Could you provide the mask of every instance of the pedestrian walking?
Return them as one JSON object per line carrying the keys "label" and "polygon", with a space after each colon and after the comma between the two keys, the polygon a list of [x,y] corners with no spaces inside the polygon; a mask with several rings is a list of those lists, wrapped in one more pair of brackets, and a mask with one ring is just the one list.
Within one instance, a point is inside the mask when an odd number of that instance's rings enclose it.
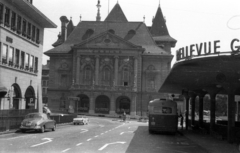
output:
{"label": "pedestrian walking", "polygon": [[126,119],[126,113],[127,112],[123,111],[123,120],[125,123]]}
{"label": "pedestrian walking", "polygon": [[183,115],[181,113],[180,116],[179,115],[180,118],[180,122],[181,128],[183,131]]}

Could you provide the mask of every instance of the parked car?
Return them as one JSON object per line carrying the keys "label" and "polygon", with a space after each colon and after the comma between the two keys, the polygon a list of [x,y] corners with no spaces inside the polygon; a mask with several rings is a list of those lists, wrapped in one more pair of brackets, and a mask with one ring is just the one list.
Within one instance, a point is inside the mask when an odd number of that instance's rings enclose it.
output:
{"label": "parked car", "polygon": [[77,118],[74,118],[73,120],[73,124],[75,125],[79,124],[77,125],[82,124],[84,124],[82,125],[88,124],[89,120],[86,116],[79,116],[78,114]]}
{"label": "parked car", "polygon": [[56,129],[56,121],[51,119],[46,115],[48,114],[42,113],[29,113],[31,114],[27,114],[24,119],[21,123],[20,129],[23,133],[27,131],[27,130],[31,130],[40,131],[42,133],[47,129],[52,129],[50,130],[55,131]]}

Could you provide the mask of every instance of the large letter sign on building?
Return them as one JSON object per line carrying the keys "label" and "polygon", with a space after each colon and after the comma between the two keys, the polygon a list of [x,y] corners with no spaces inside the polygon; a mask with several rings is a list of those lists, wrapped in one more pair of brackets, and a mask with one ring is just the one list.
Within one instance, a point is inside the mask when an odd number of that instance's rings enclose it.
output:
{"label": "large letter sign on building", "polygon": [[[176,54],[177,61],[185,59],[190,59],[194,57],[204,56],[209,55],[220,54],[221,52],[217,50],[220,49],[220,44],[219,46],[220,40],[217,40],[212,43],[213,42],[206,42],[198,44],[194,44],[189,46],[183,47],[178,50],[177,51],[177,56]],[[240,45],[238,46],[236,46],[236,42],[240,42],[239,39],[233,39],[230,45],[232,53],[233,52],[239,52],[240,50]],[[230,53],[228,52],[223,52],[226,53]]]}

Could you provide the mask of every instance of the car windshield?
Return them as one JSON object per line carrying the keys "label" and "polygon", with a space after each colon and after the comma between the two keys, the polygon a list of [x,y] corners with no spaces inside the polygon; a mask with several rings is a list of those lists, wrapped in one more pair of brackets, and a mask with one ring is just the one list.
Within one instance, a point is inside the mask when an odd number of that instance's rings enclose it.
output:
{"label": "car windshield", "polygon": [[25,116],[25,119],[32,118],[42,118],[41,114],[29,114]]}

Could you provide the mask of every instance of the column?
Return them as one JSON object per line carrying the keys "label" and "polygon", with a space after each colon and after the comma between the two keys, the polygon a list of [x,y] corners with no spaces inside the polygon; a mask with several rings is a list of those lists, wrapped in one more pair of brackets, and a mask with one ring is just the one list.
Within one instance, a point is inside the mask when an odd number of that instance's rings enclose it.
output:
{"label": "column", "polygon": [[189,120],[188,122],[189,118],[189,96],[187,91],[183,91],[183,94],[185,98],[186,106],[185,115],[184,113],[185,117],[185,129],[188,130],[188,124]]}
{"label": "column", "polygon": [[194,126],[195,126],[195,104],[196,94],[194,93],[190,93],[191,99],[191,125]]}
{"label": "column", "polygon": [[118,84],[118,66],[119,56],[115,56],[114,59],[115,57],[115,62],[114,67],[115,65],[115,69],[114,76],[115,74],[114,79],[114,86],[117,86]]}
{"label": "column", "polygon": [[228,92],[228,115],[227,113],[228,117],[228,127],[227,131],[228,133],[228,137],[227,139],[229,143],[233,143],[234,135],[233,130],[235,129],[233,129],[235,126],[235,96],[234,91],[236,90],[230,89]]}
{"label": "column", "polygon": [[199,126],[202,127],[203,125],[203,99],[205,95],[205,93],[200,93],[199,96]]}
{"label": "column", "polygon": [[79,86],[80,82],[80,74],[79,76],[80,72],[80,61],[81,57],[79,55],[77,58],[76,72],[76,84],[78,84]]}
{"label": "column", "polygon": [[135,94],[133,94],[131,102],[131,108],[130,115],[133,117],[137,116],[136,115],[136,107],[137,95]]}
{"label": "column", "polygon": [[99,73],[99,56],[98,55],[94,56],[96,57],[95,70],[95,85],[98,85]]}
{"label": "column", "polygon": [[138,66],[138,61],[137,57],[134,57],[134,90],[137,91],[137,80]]}
{"label": "column", "polygon": [[112,93],[110,104],[110,115],[115,115],[116,114],[115,111],[115,98],[113,94]]}
{"label": "column", "polygon": [[210,134],[212,130],[213,131],[214,131],[215,121],[216,116],[215,118],[216,103],[216,98],[215,100],[217,93],[215,92],[211,92],[209,93],[210,95],[210,100],[211,98],[210,103],[211,101],[210,108]]}
{"label": "column", "polygon": [[94,99],[95,99],[93,95],[94,94],[91,94],[90,99],[90,105],[89,114],[94,114],[95,112],[95,104]]}

